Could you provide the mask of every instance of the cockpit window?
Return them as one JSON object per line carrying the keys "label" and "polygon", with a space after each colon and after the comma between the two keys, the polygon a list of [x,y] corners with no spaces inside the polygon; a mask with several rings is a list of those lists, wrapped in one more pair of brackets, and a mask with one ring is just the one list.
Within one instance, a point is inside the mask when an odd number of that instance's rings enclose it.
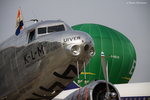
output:
{"label": "cockpit window", "polygon": [[46,27],[41,27],[43,28],[38,28],[38,34],[45,34],[46,32]]}
{"label": "cockpit window", "polygon": [[31,41],[35,40],[35,30],[34,30],[30,32],[29,35],[28,43],[33,42]]}
{"label": "cockpit window", "polygon": [[64,25],[59,25],[55,26],[49,26],[48,29],[48,33],[53,32],[64,31],[65,30]]}

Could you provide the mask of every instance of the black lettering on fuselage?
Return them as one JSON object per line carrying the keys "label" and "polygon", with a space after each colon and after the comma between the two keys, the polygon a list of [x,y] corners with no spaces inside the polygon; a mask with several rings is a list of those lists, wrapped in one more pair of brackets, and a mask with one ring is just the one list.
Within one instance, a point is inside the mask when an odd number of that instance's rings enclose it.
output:
{"label": "black lettering on fuselage", "polygon": [[65,42],[74,41],[82,39],[79,37],[81,36],[75,36],[77,37],[67,38],[63,39],[64,41]]}
{"label": "black lettering on fuselage", "polygon": [[39,57],[42,52],[44,55],[43,45],[41,45],[41,50],[38,46],[37,49]]}
{"label": "black lettering on fuselage", "polygon": [[32,52],[31,50],[31,55],[33,61],[35,58],[33,56]]}
{"label": "black lettering on fuselage", "polygon": [[[26,67],[28,67],[32,64],[37,61],[40,61],[38,60],[42,58],[43,58],[44,52],[44,48],[42,44],[40,47],[38,47],[34,50],[29,51],[29,53],[26,53],[24,56],[24,62],[26,65]],[[39,58],[39,57],[40,57],[41,58]]]}
{"label": "black lettering on fuselage", "polygon": [[28,54],[24,55],[24,60],[25,64],[30,62],[27,60],[27,55]]}

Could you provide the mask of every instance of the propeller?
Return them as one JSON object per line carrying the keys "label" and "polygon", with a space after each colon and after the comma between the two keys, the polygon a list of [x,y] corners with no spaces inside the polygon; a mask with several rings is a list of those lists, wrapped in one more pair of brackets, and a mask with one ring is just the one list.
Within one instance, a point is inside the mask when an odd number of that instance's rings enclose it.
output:
{"label": "propeller", "polygon": [[106,90],[105,99],[103,100],[108,100],[112,98],[110,97],[115,98],[116,97],[116,93],[112,92],[114,93],[111,93],[108,85],[109,80],[108,77],[108,60],[106,65],[106,62],[104,52],[101,52],[101,61],[103,69],[104,77],[105,77],[107,92]]}

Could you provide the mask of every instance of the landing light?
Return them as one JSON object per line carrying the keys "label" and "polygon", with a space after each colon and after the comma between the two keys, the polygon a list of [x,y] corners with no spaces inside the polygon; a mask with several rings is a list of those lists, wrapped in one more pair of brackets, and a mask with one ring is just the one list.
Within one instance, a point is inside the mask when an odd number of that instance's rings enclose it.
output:
{"label": "landing light", "polygon": [[74,45],[73,47],[72,45],[71,51],[72,55],[76,56],[80,54],[80,47],[78,45]]}
{"label": "landing light", "polygon": [[78,56],[80,54],[81,50],[79,45],[72,44],[74,45],[70,45],[66,47],[66,50],[69,55],[74,56]]}

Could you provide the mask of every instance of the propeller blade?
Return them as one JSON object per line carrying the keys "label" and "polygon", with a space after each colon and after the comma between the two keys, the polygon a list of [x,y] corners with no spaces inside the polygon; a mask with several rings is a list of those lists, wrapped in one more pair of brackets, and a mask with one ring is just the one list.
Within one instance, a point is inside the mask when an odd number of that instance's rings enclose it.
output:
{"label": "propeller blade", "polygon": [[107,86],[106,84],[107,87],[107,92],[111,92],[109,90],[108,81],[109,83],[108,74],[108,62],[107,60],[106,71],[106,80],[105,78],[106,82]]}
{"label": "propeller blade", "polygon": [[107,62],[107,66],[106,63],[104,52],[101,52],[101,61],[103,69],[104,77],[105,77],[106,85],[107,90],[105,95],[106,99],[109,99],[110,92],[108,84],[108,60]]}
{"label": "propeller blade", "polygon": [[101,61],[103,69],[103,73],[104,73],[105,80],[107,80],[106,69],[106,64],[104,52],[101,52]]}

